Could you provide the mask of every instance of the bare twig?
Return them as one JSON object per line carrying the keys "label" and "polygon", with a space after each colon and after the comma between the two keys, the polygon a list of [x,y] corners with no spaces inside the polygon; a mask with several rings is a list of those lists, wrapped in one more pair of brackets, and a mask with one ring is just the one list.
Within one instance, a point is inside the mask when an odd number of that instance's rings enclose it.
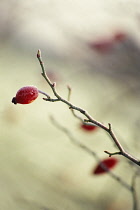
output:
{"label": "bare twig", "polygon": [[[74,117],[75,117],[83,123],[84,123],[84,119],[82,117],[75,113],[74,108],[73,110],[70,106],[69,108],[71,111]],[[68,90],[68,101],[70,101],[71,94],[72,92],[72,88],[69,86],[67,86]],[[86,123],[85,122],[85,124],[86,124]]]}
{"label": "bare twig", "polygon": [[[48,84],[51,88],[56,98],[54,99],[49,98],[45,99],[44,100],[52,102],[60,101],[68,105],[70,109],[75,110],[81,113],[87,118],[86,121],[87,122],[92,123],[106,131],[110,136],[114,142],[119,151],[115,153],[117,154],[121,155],[125,157],[134,163],[140,166],[140,160],[139,160],[128,153],[126,152],[122,146],[119,141],[116,137],[113,131],[110,123],[109,122],[109,127],[106,126],[96,120],[91,116],[89,115],[87,111],[81,108],[74,105],[67,100],[61,97],[57,92],[56,87],[56,83],[52,83],[48,77],[45,71],[45,68],[42,59],[41,55],[41,51],[39,50],[38,49],[37,56],[37,57],[41,66],[42,70],[42,75],[47,82]],[[110,153],[109,156],[111,156],[111,154],[115,154],[114,153]]]}

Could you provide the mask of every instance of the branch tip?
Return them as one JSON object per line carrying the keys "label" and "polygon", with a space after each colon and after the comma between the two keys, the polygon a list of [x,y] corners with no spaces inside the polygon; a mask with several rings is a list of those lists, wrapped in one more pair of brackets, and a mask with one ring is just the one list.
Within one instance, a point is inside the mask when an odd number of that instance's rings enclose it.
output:
{"label": "branch tip", "polygon": [[67,84],[68,92],[68,101],[70,101],[71,93],[72,90],[70,86],[68,85]]}
{"label": "branch tip", "polygon": [[111,156],[111,154],[107,151],[103,151],[109,155],[110,158]]}
{"label": "branch tip", "polygon": [[111,131],[112,130],[111,123],[108,123],[109,127],[109,131]]}
{"label": "branch tip", "polygon": [[109,157],[110,157],[114,155],[122,155],[122,153],[121,152],[117,152],[111,153],[107,151],[103,151],[109,155]]}
{"label": "branch tip", "polygon": [[68,85],[67,86],[67,87],[70,92],[72,88]]}
{"label": "branch tip", "polygon": [[41,56],[41,50],[39,49],[37,53],[37,58],[40,58]]}

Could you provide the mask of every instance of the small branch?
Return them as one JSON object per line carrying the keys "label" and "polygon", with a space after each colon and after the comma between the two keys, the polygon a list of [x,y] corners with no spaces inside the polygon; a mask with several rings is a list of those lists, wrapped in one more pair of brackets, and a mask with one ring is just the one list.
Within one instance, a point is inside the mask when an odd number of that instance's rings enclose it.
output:
{"label": "small branch", "polygon": [[124,152],[124,150],[122,146],[118,140],[117,139],[113,131],[112,130],[111,124],[109,122],[109,128],[108,132],[114,141],[116,145],[120,151],[120,152]]}
{"label": "small branch", "polygon": [[[75,113],[74,109],[71,107],[68,108],[71,110],[71,111],[74,117],[75,117],[83,123],[84,123],[84,120],[81,118],[83,117],[81,117]],[[70,86],[66,86],[68,87],[68,101],[70,101],[70,97],[71,97],[72,90]]]}
{"label": "small branch", "polygon": [[107,151],[103,151],[109,155],[109,157],[110,157],[114,155],[121,155],[121,152],[117,152],[111,153]]}
{"label": "small branch", "polygon": [[50,100],[50,96],[44,92],[40,90],[38,90],[38,92],[46,96],[48,100],[49,98]]}
{"label": "small branch", "polygon": [[[104,125],[96,120],[91,116],[89,115],[87,111],[81,108],[76,106],[69,102],[69,97],[71,96],[68,96],[68,100],[66,100],[60,96],[57,92],[56,88],[56,84],[51,82],[47,75],[45,71],[45,69],[41,56],[41,52],[42,51],[38,50],[37,55],[37,57],[39,61],[42,71],[42,75],[47,82],[48,84],[51,88],[53,92],[56,99],[49,99],[48,96],[46,100],[45,98],[44,100],[52,102],[60,101],[68,105],[68,107],[72,110],[73,115],[77,117],[77,116],[74,112],[74,110],[79,112],[85,116],[87,118],[86,121],[90,123],[94,124],[99,127],[106,131],[110,136],[114,142],[119,151],[119,154],[125,157],[137,165],[139,165],[140,167],[140,160],[139,160],[128,153],[126,152],[122,146],[119,141],[116,137],[112,129],[111,124],[109,124],[109,128]],[[69,91],[70,93],[70,90]]]}
{"label": "small branch", "polygon": [[47,82],[50,86],[53,86],[53,82],[52,84],[51,82],[47,75],[45,71],[44,65],[41,57],[41,52],[42,51],[38,50],[37,55],[37,57],[41,66],[42,70],[42,75]]}
{"label": "small branch", "polygon": [[68,92],[68,99],[66,100],[70,101],[71,93],[72,90],[70,86],[68,85],[67,84]]}

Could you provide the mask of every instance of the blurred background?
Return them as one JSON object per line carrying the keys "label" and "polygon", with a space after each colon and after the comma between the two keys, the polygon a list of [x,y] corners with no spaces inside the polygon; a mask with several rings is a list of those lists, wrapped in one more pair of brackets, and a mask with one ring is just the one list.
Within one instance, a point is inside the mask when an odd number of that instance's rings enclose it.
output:
{"label": "blurred background", "polygon": [[[96,119],[106,125],[110,122],[115,132],[125,149],[136,157],[139,158],[140,143],[139,138],[140,116],[139,106],[140,100],[140,14],[140,2],[136,0],[120,0],[116,1],[106,0],[79,1],[73,0],[31,0],[27,1],[7,0],[1,0],[0,7],[1,16],[0,21],[0,52],[1,80],[0,85],[1,89],[0,124],[1,128],[0,141],[0,210],[73,210],[115,210],[132,209],[132,195],[125,187],[107,174],[97,176],[92,173],[97,164],[96,159],[89,154],[74,145],[66,134],[54,126],[50,119],[52,115],[61,125],[66,127],[76,139],[96,153],[101,160],[108,157],[103,150],[113,152],[117,150],[109,137],[100,129],[89,133],[81,129],[79,121],[73,117],[67,106],[61,102],[51,103],[43,101],[41,96],[33,103],[29,105],[15,105],[10,102],[19,88],[28,85],[35,85],[41,90],[53,96],[50,88],[41,75],[41,70],[36,56],[37,50],[41,49],[43,60],[45,64],[47,73],[51,80],[57,82],[57,90],[62,97],[67,98],[68,94],[67,85],[72,86],[71,102],[76,105],[85,109]],[[111,171],[127,183],[131,185],[132,177],[137,168],[122,157],[117,157],[120,163]],[[136,190],[139,198],[140,179],[136,179]]]}

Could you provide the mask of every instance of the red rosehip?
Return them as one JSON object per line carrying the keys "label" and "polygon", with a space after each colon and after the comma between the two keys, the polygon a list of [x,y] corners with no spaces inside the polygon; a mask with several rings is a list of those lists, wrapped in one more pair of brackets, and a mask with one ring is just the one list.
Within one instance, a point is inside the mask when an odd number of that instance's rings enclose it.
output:
{"label": "red rosehip", "polygon": [[96,167],[93,172],[93,174],[98,175],[106,173],[116,166],[117,162],[118,164],[118,159],[111,157],[108,158],[103,160],[96,166]]}
{"label": "red rosehip", "polygon": [[25,86],[18,90],[15,97],[14,98],[13,96],[12,103],[17,104],[17,103],[22,104],[28,104],[32,102],[37,98],[39,93],[37,88],[33,86]]}
{"label": "red rosehip", "polygon": [[81,124],[80,127],[84,130],[88,132],[90,132],[96,130],[98,127],[94,125]]}

